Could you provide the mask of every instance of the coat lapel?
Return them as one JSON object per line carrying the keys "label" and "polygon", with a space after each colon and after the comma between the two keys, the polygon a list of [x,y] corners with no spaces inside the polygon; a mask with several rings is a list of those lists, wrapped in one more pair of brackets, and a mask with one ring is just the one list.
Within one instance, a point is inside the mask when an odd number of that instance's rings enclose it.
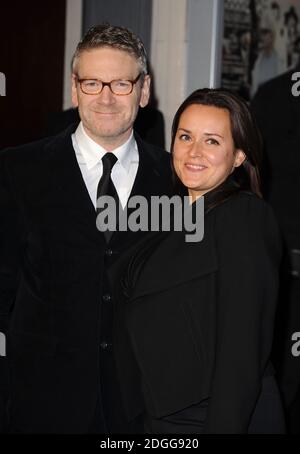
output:
{"label": "coat lapel", "polygon": [[185,232],[164,232],[154,235],[134,257],[131,261],[127,269],[127,274],[124,280],[124,290],[130,301],[142,296],[166,290],[166,289],[178,286],[216,271],[218,268],[218,261],[215,242],[213,232],[213,224],[210,217],[209,221],[205,226],[205,233],[202,241],[193,243],[191,242],[186,242]]}
{"label": "coat lapel", "polygon": [[98,231],[96,225],[96,212],[88,192],[78,164],[73,146],[71,136],[76,129],[77,125],[73,125],[45,146],[45,150],[47,154],[46,167],[47,165],[47,174],[52,175],[50,185],[52,194],[59,206],[61,215],[69,220],[67,221],[91,236],[96,240],[104,241],[103,234]]}

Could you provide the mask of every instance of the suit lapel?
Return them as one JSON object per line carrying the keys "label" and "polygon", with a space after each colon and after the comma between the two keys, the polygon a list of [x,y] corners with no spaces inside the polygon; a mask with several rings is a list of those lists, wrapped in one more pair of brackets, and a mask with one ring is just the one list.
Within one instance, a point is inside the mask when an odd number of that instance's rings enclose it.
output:
{"label": "suit lapel", "polygon": [[131,301],[142,296],[162,291],[188,283],[214,272],[218,270],[218,260],[212,225],[206,227],[206,233],[202,241],[193,243],[186,242],[185,237],[185,232],[164,232],[156,235],[135,255],[129,264],[125,281],[125,292]]}
{"label": "suit lapel", "polygon": [[64,132],[58,136],[51,142],[46,145],[47,158],[47,172],[55,176],[52,180],[52,192],[64,212],[65,215],[76,228],[82,228],[96,239],[104,241],[103,235],[97,230],[96,223],[96,212],[93,204],[91,200],[79,167],[72,142],[71,135],[76,129],[77,125],[73,125]]}
{"label": "suit lapel", "polygon": [[[62,219],[68,218],[68,222],[87,233],[95,240],[106,243],[103,233],[98,231],[96,225],[96,212],[87,189],[78,164],[72,142],[71,135],[75,132],[77,125],[73,125],[45,145],[46,156],[47,154],[45,173],[51,176],[50,181],[45,182],[47,189],[48,196],[53,198],[51,205],[58,204],[60,208]],[[160,195],[164,194],[171,195],[171,179],[167,167],[167,162],[162,160],[157,156],[161,154],[152,146],[143,142],[137,135],[136,137],[139,155],[139,164],[137,173],[130,196],[142,195],[149,201],[152,195]],[[129,241],[133,241],[137,240],[142,236],[144,232],[136,232],[127,231],[123,232],[115,232],[109,240],[110,247],[118,248],[125,245]],[[132,210],[128,210],[129,214]]]}

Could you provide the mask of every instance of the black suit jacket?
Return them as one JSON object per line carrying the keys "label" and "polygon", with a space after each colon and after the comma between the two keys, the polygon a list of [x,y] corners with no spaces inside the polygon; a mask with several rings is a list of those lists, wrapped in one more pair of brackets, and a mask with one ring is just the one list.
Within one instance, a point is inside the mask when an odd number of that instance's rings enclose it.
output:
{"label": "black suit jacket", "polygon": [[[86,433],[94,415],[99,383],[99,311],[104,272],[131,244],[137,244],[144,232],[115,232],[108,246],[103,235],[96,229],[96,214],[80,171],[72,144],[71,135],[77,126],[72,126],[60,135],[20,147],[2,151],[0,155],[0,205],[1,209],[0,234],[1,249],[0,262],[0,331],[7,333],[7,358],[1,358],[3,371],[8,361],[10,365],[10,390],[9,409],[11,429],[16,432]],[[136,136],[140,160],[132,195],[141,194],[148,198],[152,195],[170,194],[171,188],[169,154],[140,140]]]}
{"label": "black suit jacket", "polygon": [[[197,243],[186,243],[185,232],[160,233],[134,255],[127,269],[123,285],[124,298],[121,305],[123,330],[118,330],[119,340],[116,355],[120,372],[126,370],[128,380],[123,380],[123,396],[129,419],[143,405],[151,416],[159,418],[182,410],[205,399],[210,399],[205,431],[209,433],[246,433],[250,419],[260,392],[263,376],[272,373],[268,366],[273,334],[273,324],[277,298],[278,272],[281,250],[278,228],[269,206],[256,196],[245,193],[240,193],[208,212],[205,218],[204,240]],[[140,379],[140,395],[132,390],[129,377],[134,375]],[[111,278],[117,270],[116,266],[110,269]]]}

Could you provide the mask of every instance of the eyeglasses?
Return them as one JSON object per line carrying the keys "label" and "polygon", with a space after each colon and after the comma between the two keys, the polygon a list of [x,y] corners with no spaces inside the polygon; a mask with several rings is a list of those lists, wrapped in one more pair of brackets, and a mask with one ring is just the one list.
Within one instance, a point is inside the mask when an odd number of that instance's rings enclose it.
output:
{"label": "eyeglasses", "polygon": [[104,87],[104,86],[108,86],[113,94],[122,96],[130,94],[133,90],[134,86],[141,77],[142,73],[140,73],[135,80],[113,80],[110,82],[104,82],[98,79],[79,79],[76,75],[76,79],[80,86],[82,92],[89,95],[97,95],[101,93]]}

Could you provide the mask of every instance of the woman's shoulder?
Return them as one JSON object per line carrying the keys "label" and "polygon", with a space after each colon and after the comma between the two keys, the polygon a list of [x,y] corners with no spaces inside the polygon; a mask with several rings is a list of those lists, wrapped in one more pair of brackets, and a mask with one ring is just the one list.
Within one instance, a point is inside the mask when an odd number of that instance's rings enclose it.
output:
{"label": "woman's shoulder", "polygon": [[264,199],[249,191],[239,191],[214,208],[215,216],[226,219],[227,218],[231,219],[231,223],[234,220],[244,223],[251,221],[255,223],[261,222],[262,218],[268,217],[272,218],[276,223],[272,208]]}
{"label": "woman's shoulder", "polygon": [[276,218],[270,205],[264,199],[259,197],[253,193],[245,191],[240,191],[213,209],[214,215],[214,222],[216,234],[220,242],[230,242],[235,245],[242,244],[246,241],[253,245],[264,244],[277,245],[280,249],[281,241],[281,235]]}

